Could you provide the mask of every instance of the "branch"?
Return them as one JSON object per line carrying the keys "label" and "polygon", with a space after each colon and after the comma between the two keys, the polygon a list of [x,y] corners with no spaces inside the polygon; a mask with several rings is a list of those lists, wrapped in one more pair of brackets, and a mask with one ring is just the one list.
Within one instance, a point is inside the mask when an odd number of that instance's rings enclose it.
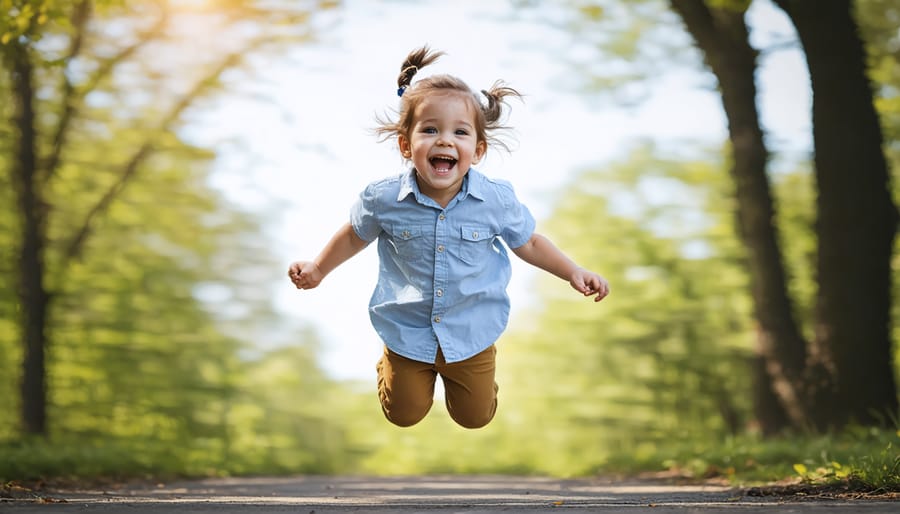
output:
{"label": "branch", "polygon": [[[64,66],[62,74],[62,102],[63,110],[54,134],[51,150],[44,167],[44,182],[46,183],[58,166],[62,147],[64,145],[67,128],[75,110],[75,88]],[[90,16],[91,0],[83,0],[75,7],[72,23],[75,32],[70,45],[69,51],[65,59],[66,62],[70,62],[80,54],[83,44],[87,22]]]}
{"label": "branch", "polygon": [[[63,112],[56,128],[51,151],[45,166],[44,182],[49,181],[57,170],[60,163],[62,150],[65,145],[71,121],[78,114],[78,110],[85,96],[96,88],[103,79],[109,76],[115,68],[158,35],[168,21],[168,14],[164,11],[152,28],[142,33],[133,44],[123,49],[115,55],[103,61],[84,86],[76,90],[68,76],[64,72],[63,101]],[[83,36],[83,30],[88,17],[88,5],[91,0],[84,0],[79,6],[76,12],[76,29],[78,33],[73,41],[69,57],[74,58],[79,54]],[[83,15],[85,19],[78,19],[79,14]]]}
{"label": "branch", "polygon": [[705,59],[709,60],[711,56],[709,51],[718,47],[718,29],[711,11],[703,0],[670,0],[671,7],[681,18],[688,32],[695,40]]}
{"label": "branch", "polygon": [[152,134],[129,159],[117,181],[113,184],[87,214],[80,228],[69,244],[65,253],[63,268],[70,262],[81,255],[87,238],[90,234],[95,219],[107,211],[112,202],[116,199],[136,172],[139,167],[152,152],[157,135],[171,130],[171,126],[191,104],[215,84],[224,72],[238,64],[248,51],[264,44],[266,40],[257,40],[253,45],[228,55],[209,75],[198,81],[190,91],[174,105],[171,111],[163,118],[158,127]]}

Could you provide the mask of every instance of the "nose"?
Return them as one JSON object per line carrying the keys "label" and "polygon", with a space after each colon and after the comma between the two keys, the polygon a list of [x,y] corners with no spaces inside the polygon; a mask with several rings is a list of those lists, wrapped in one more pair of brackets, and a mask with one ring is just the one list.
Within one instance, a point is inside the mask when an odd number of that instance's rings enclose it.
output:
{"label": "nose", "polygon": [[442,135],[440,135],[435,143],[439,146],[451,146],[451,144],[450,140]]}

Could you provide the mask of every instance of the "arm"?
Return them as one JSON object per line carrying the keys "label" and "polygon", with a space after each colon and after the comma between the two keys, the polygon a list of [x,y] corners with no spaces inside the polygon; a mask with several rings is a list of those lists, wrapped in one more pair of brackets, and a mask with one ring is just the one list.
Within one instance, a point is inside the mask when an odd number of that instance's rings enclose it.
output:
{"label": "arm", "polygon": [[312,261],[298,261],[291,264],[288,271],[289,277],[298,289],[311,289],[317,287],[325,277],[333,270],[366,247],[369,243],[358,237],[349,222],[338,230],[316,258]]}
{"label": "arm", "polygon": [[586,296],[596,295],[594,301],[599,301],[606,297],[610,291],[609,285],[606,279],[595,273],[580,267],[564,254],[545,236],[535,233],[525,244],[512,250],[517,256],[526,262],[569,282],[572,287]]}

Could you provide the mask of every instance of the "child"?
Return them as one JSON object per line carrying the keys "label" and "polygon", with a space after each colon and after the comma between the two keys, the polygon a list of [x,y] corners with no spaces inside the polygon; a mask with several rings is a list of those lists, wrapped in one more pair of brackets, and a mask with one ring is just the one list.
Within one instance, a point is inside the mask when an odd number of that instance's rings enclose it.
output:
{"label": "child", "polygon": [[371,323],[385,344],[384,353],[377,365],[379,398],[386,419],[401,427],[411,426],[423,419],[432,405],[436,376],[440,374],[444,383],[446,406],[451,417],[464,428],[481,428],[493,418],[497,405],[494,343],[507,325],[510,303],[506,290],[512,269],[501,239],[519,258],[564,280],[576,290],[598,302],[610,293],[606,279],[575,264],[545,237],[534,232],[535,220],[507,182],[489,179],[471,167],[483,158],[490,142],[505,146],[491,134],[499,125],[504,97],[520,95],[500,82],[484,93],[486,106],[464,82],[454,76],[436,75],[411,83],[416,72],[444,54],[424,47],[409,53],[398,78],[400,105],[397,121],[379,120],[377,131],[384,139],[396,138],[401,154],[413,166],[402,174],[368,184],[351,210],[350,221],[339,229],[314,261],[292,262],[287,273],[298,289],[315,289],[330,272],[377,239],[379,278],[369,305]]}

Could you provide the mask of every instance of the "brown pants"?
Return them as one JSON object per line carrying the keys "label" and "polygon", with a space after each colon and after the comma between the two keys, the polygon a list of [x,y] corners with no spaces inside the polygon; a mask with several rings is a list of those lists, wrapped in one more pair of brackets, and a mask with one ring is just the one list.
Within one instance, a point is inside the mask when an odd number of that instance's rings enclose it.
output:
{"label": "brown pants", "polygon": [[384,414],[390,422],[402,427],[412,426],[423,419],[432,406],[437,374],[441,375],[444,385],[447,410],[454,421],[465,428],[479,428],[488,424],[494,416],[497,406],[498,385],[494,382],[496,349],[493,345],[480,353],[466,360],[448,364],[439,348],[435,364],[420,362],[398,355],[385,347],[384,354],[377,364],[379,397]]}

